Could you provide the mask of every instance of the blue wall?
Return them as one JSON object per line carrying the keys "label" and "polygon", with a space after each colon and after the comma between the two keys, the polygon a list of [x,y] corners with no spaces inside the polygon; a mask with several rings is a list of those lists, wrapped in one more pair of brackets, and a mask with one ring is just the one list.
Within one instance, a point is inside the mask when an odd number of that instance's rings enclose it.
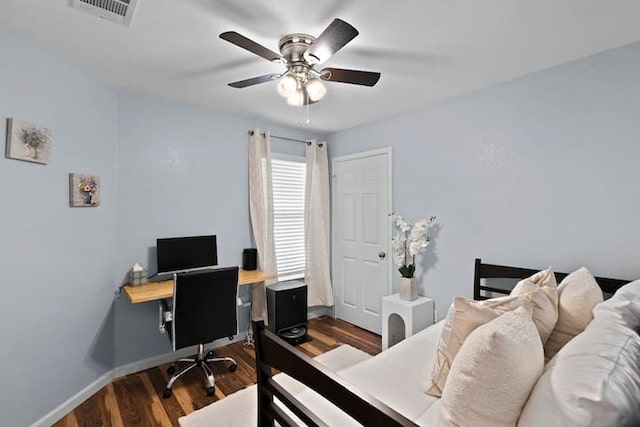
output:
{"label": "blue wall", "polygon": [[[119,140],[118,145],[119,183],[118,252],[115,270],[123,275],[136,262],[151,266],[151,271],[155,271],[155,238],[189,235],[217,234],[219,265],[241,265],[243,248],[252,247],[248,197],[248,130],[253,128],[268,129],[275,135],[304,138],[313,136],[269,124],[262,120],[225,114],[163,102],[135,95],[121,93],[119,97]],[[133,305],[124,298],[117,302],[116,345],[116,367],[171,351],[168,336],[157,333],[158,315],[157,301]],[[273,151],[304,151],[302,143],[274,141]],[[247,331],[250,313],[246,308],[239,311],[240,331]],[[240,287],[241,298],[250,299],[250,286]]]}
{"label": "blue wall", "polygon": [[[5,135],[5,118],[11,117],[34,122],[53,129],[53,148],[48,166],[0,157],[0,222],[1,226],[0,253],[4,284],[0,320],[5,331],[0,361],[5,368],[0,413],[0,425],[27,426],[67,405],[66,401],[101,382],[125,364],[125,372],[148,358],[172,356],[168,337],[157,332],[157,303],[130,304],[126,298],[113,298],[128,269],[137,261],[155,271],[154,247],[156,237],[217,233],[220,265],[240,265],[242,249],[251,245],[248,199],[248,130],[256,127],[294,138],[319,137],[300,130],[286,129],[261,120],[212,112],[115,91],[102,85],[39,48],[2,31],[0,38],[0,134]],[[97,174],[101,179],[101,206],[94,208],[69,208],[68,203],[68,172]],[[303,144],[274,141],[274,151],[303,152]],[[247,330],[249,314],[247,307],[240,312],[240,331]],[[241,289],[241,298],[250,300],[250,288]]]}
{"label": "blue wall", "polygon": [[412,112],[329,135],[331,157],[388,146],[393,149],[393,210],[415,220],[431,215],[438,215],[433,244],[420,261],[421,293],[434,297],[442,319],[454,294],[472,296],[473,260],[478,256],[489,262],[537,268],[550,265],[559,271],[569,271],[584,264],[596,274],[632,279],[640,277],[637,214],[640,210],[640,190],[638,184],[638,161],[640,157],[640,42],[524,77]]}
{"label": "blue wall", "polygon": [[[112,369],[114,357],[113,347],[114,329],[113,310],[116,207],[116,164],[117,100],[116,93],[88,78],[84,74],[44,52],[6,33],[0,35],[0,131],[4,148],[5,118],[11,117],[36,123],[53,130],[53,143],[49,165],[42,165],[0,157],[0,264],[2,268],[2,287],[0,321],[3,330],[0,363],[2,367],[2,390],[0,402],[0,426],[24,426],[32,423]],[[88,173],[100,175],[102,205],[95,208],[69,208],[69,172]]]}

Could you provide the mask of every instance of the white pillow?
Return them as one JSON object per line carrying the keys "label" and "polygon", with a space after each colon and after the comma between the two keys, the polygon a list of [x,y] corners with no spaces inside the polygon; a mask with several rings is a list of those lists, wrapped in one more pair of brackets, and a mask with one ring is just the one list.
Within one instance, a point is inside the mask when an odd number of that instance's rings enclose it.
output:
{"label": "white pillow", "polygon": [[568,342],[546,366],[543,374],[535,386],[524,408],[518,424],[519,427],[538,427],[561,426],[573,427],[636,426],[640,425],[640,338],[638,334],[621,324],[605,319],[594,318],[584,331]]}
{"label": "white pillow", "polygon": [[611,298],[596,306],[593,310],[593,314],[595,318],[607,318],[618,322],[632,329],[640,334],[640,279],[625,285],[618,289],[615,294]]}
{"label": "white pillow", "polygon": [[454,361],[441,399],[440,426],[514,427],[531,390],[542,372],[544,364],[543,347],[536,327],[529,311],[521,307],[504,314],[477,329],[468,336]]}
{"label": "white pillow", "polygon": [[532,311],[532,304],[528,296],[509,296],[487,300],[481,302],[462,297],[454,297],[453,301],[448,312],[436,350],[435,362],[431,374],[431,381],[425,393],[438,397],[442,395],[452,362],[463,343],[470,333],[478,327],[494,319],[503,313],[524,306]]}
{"label": "white pillow", "polygon": [[603,293],[593,276],[584,266],[565,277],[558,287],[558,320],[549,338],[545,344],[545,356],[547,360],[551,359],[567,342],[586,328],[593,318],[592,310],[599,303],[603,302]]}
{"label": "white pillow", "polygon": [[541,271],[529,277],[518,282],[511,292],[511,296],[518,295],[530,295],[534,304],[533,315],[533,319],[539,332],[543,345],[545,344],[557,322],[558,314],[558,295],[556,279],[553,272],[550,267],[549,269]]}

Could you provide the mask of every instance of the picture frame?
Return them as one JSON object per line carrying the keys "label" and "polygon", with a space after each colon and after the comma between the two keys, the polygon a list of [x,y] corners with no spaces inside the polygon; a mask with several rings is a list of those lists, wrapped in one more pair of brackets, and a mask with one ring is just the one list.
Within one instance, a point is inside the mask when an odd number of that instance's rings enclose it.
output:
{"label": "picture frame", "polygon": [[69,199],[70,207],[96,207],[100,205],[100,180],[99,176],[86,174],[70,173],[69,176]]}
{"label": "picture frame", "polygon": [[7,123],[6,158],[19,160],[48,165],[50,157],[52,142],[52,133],[51,129],[29,122],[20,120],[13,118],[8,118]]}

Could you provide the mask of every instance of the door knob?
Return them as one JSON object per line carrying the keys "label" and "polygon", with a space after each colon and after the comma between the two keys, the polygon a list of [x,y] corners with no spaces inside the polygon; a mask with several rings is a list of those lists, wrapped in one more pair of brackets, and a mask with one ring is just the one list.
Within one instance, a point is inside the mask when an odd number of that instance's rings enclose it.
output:
{"label": "door knob", "polygon": [[386,253],[382,251],[378,253],[378,255],[380,259],[384,259],[386,257]]}

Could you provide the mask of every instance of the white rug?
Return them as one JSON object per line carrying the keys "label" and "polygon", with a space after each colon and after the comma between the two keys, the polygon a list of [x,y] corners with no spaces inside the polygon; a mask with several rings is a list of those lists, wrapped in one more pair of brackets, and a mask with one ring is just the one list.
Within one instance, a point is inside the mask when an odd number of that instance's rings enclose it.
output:
{"label": "white rug", "polygon": [[[253,385],[225,397],[221,400],[213,403],[178,420],[181,427],[257,427],[257,387]],[[316,357],[314,359],[334,372],[338,372],[365,360],[370,359],[372,356],[351,346],[344,344],[337,348]],[[279,374],[273,377],[289,391],[294,395],[298,394],[304,390],[304,386],[295,380],[283,374]]]}

